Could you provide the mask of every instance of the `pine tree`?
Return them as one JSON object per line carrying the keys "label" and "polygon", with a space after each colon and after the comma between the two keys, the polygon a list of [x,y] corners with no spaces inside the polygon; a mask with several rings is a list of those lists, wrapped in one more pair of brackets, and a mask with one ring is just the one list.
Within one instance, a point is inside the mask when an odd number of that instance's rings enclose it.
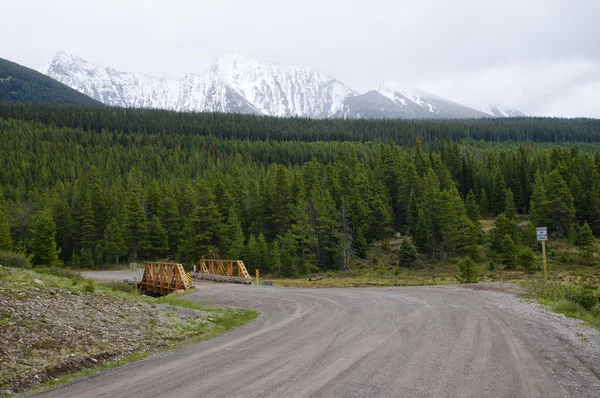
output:
{"label": "pine tree", "polygon": [[504,209],[506,202],[506,184],[504,178],[497,168],[492,179],[492,186],[491,209],[493,215],[497,215],[501,213]]}
{"label": "pine tree", "polygon": [[277,276],[281,276],[281,268],[282,264],[281,251],[280,244],[278,240],[275,240],[272,244],[270,252],[271,254],[271,260],[272,268],[277,274]]}
{"label": "pine tree", "polygon": [[142,244],[145,254],[151,258],[157,259],[162,258],[168,253],[168,237],[167,232],[162,225],[158,216],[154,215],[148,224],[147,232],[144,237]]}
{"label": "pine tree", "polygon": [[480,217],[480,210],[477,204],[473,190],[469,190],[469,191],[465,199],[465,205],[466,213],[469,219],[475,223],[479,224]]}
{"label": "pine tree", "polygon": [[555,170],[548,175],[547,188],[547,192],[549,216],[551,221],[551,225],[556,231],[556,233],[559,238],[563,238],[575,216],[575,209],[573,203],[573,198],[567,185],[558,170]]}
{"label": "pine tree", "polygon": [[52,217],[49,209],[43,209],[36,213],[34,217],[32,233],[32,238],[29,244],[29,253],[33,255],[33,263],[38,265],[57,266],[61,265],[59,258],[59,253],[56,242],[56,226]]}
{"label": "pine tree", "polygon": [[512,191],[509,188],[506,192],[505,202],[504,213],[508,218],[512,219],[516,219],[517,214],[513,195]]}
{"label": "pine tree", "polygon": [[123,229],[122,229],[124,238],[129,251],[131,260],[136,262],[141,254],[142,245],[140,244],[144,241],[147,231],[147,223],[142,205],[134,191],[127,194],[124,211]]}
{"label": "pine tree", "polygon": [[414,237],[416,233],[416,228],[418,220],[418,212],[419,210],[414,188],[410,193],[407,212],[408,216],[408,226],[409,234]]}
{"label": "pine tree", "polygon": [[184,239],[181,246],[180,255],[187,261],[194,262],[201,258],[214,258],[222,247],[222,243],[224,240],[224,226],[218,209],[214,202],[213,196],[205,189],[201,194],[200,201],[193,212],[188,218],[183,233]]}
{"label": "pine tree", "polygon": [[6,203],[0,186],[0,251],[9,251],[13,248],[13,243],[10,232],[10,227],[7,219],[6,212]]}
{"label": "pine tree", "polygon": [[225,251],[225,255],[227,259],[241,259],[244,251],[244,233],[236,210],[231,210],[225,228],[225,237],[224,241]]}
{"label": "pine tree", "polygon": [[589,264],[592,261],[593,257],[595,241],[592,231],[587,222],[580,228],[579,235],[579,244],[583,259]]}
{"label": "pine tree", "polygon": [[533,191],[530,203],[530,215],[531,221],[535,227],[540,227],[547,226],[550,211],[548,206],[548,202],[546,186],[538,169],[535,176]]}
{"label": "pine tree", "polygon": [[568,235],[568,239],[571,244],[575,246],[578,245],[579,240],[579,236],[578,225],[574,222],[573,221],[570,225]]}
{"label": "pine tree", "polygon": [[414,241],[419,251],[423,253],[431,253],[432,251],[431,240],[429,232],[428,224],[427,219],[423,210],[419,210],[417,223],[414,237]]}
{"label": "pine tree", "polygon": [[272,272],[271,267],[270,269],[271,261],[269,254],[268,244],[264,236],[261,232],[256,240],[258,258],[256,259],[258,260],[256,268],[257,268],[263,272]]}
{"label": "pine tree", "polygon": [[461,260],[458,264],[461,276],[463,283],[477,283],[479,270],[476,264],[470,257],[466,257],[465,259]]}
{"label": "pine tree", "polygon": [[503,213],[498,216],[494,228],[490,232],[490,248],[494,253],[498,254],[502,253],[503,249],[503,244],[504,238],[508,235],[513,243],[518,242],[518,230],[517,225],[515,220],[509,218]]}
{"label": "pine tree", "polygon": [[481,191],[480,204],[479,206],[482,217],[488,217],[491,215],[489,199],[484,188],[482,188]]}
{"label": "pine tree", "polygon": [[519,267],[524,271],[529,274],[533,274],[537,270],[536,263],[536,256],[532,249],[527,247],[520,250],[517,259],[517,263]]}
{"label": "pine tree", "polygon": [[92,205],[92,201],[90,193],[87,193],[82,207],[79,221],[81,237],[80,240],[80,247],[83,248],[90,249],[96,246],[97,242],[96,233],[96,228],[94,210]]}
{"label": "pine tree", "polygon": [[398,255],[399,265],[405,267],[411,267],[415,265],[418,261],[418,254],[415,246],[411,243],[405,238],[402,242]]}
{"label": "pine tree", "polygon": [[502,238],[500,242],[500,246],[497,252],[498,258],[501,263],[505,265],[505,269],[511,270],[515,268],[517,259],[517,247],[509,234],[507,234]]}
{"label": "pine tree", "polygon": [[348,272],[350,268],[350,261],[354,254],[353,247],[353,241],[352,232],[349,223],[349,218],[345,204],[345,202],[342,198],[342,203],[339,216],[340,221],[338,234],[339,238],[339,260],[342,270]]}
{"label": "pine tree", "polygon": [[114,216],[108,224],[105,230],[103,241],[104,257],[105,261],[109,263],[115,262],[118,265],[121,257],[127,254],[127,249],[120,224]]}

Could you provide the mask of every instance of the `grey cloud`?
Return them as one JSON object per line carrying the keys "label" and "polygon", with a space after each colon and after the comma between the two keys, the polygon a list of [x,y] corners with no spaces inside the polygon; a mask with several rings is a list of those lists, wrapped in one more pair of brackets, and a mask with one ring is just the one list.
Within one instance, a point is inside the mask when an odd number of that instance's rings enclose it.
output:
{"label": "grey cloud", "polygon": [[372,1],[364,2],[309,0],[294,3],[277,0],[243,1],[239,0],[205,1],[114,0],[96,1],[56,0],[20,0],[2,4],[4,18],[0,28],[0,56],[37,69],[60,48],[89,60],[121,70],[168,77],[180,77],[189,72],[202,73],[219,55],[236,53],[264,60],[286,62],[313,67],[328,73],[358,91],[365,92],[378,86],[382,80],[391,79],[413,86],[421,84],[431,91],[457,101],[465,97],[473,107],[490,101],[505,102],[532,114],[551,112],[569,117],[583,108],[588,116],[600,117],[600,107],[587,106],[594,97],[600,98],[598,90],[600,56],[598,16],[600,12],[600,0],[518,0],[490,1],[472,0]]}

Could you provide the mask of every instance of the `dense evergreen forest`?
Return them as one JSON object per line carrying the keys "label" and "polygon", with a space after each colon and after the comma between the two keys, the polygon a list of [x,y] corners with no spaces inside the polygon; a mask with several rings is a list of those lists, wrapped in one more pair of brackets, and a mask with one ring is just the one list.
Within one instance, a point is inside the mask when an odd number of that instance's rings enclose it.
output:
{"label": "dense evergreen forest", "polygon": [[36,71],[4,59],[0,58],[0,101],[9,101],[11,102],[68,104],[102,106],[101,103],[55,80]]}
{"label": "dense evergreen forest", "polygon": [[[243,258],[251,270],[258,266],[264,274],[298,275],[320,270],[348,268],[351,257],[365,257],[374,241],[384,241],[399,233],[413,237],[402,250],[415,250],[430,258],[490,258],[508,268],[516,267],[520,248],[536,248],[535,226],[547,225],[553,237],[568,238],[588,249],[593,235],[600,236],[600,146],[600,125],[598,120],[526,119],[450,121],[323,121],[212,114],[190,114],[161,111],[1,103],[0,108],[0,155],[4,162],[0,172],[0,250],[28,251],[36,263],[94,267],[134,259],[159,259],[171,254],[187,265],[202,257]],[[489,234],[482,234],[480,217],[497,217],[496,226]],[[527,214],[532,222],[518,227],[519,216]]]}
{"label": "dense evergreen forest", "polygon": [[34,121],[53,126],[98,131],[107,130],[127,133],[201,135],[212,135],[219,138],[250,140],[301,141],[306,142],[355,141],[362,142],[366,141],[392,143],[404,146],[413,146],[417,136],[427,143],[437,143],[443,138],[453,141],[467,140],[497,142],[513,141],[518,142],[579,142],[600,143],[600,119],[518,118],[475,119],[463,120],[386,120],[340,119],[320,120],[301,118],[282,118],[248,115],[209,113],[184,113],[172,111],[107,107],[84,107],[47,104],[31,107],[25,103],[0,103],[0,117]]}

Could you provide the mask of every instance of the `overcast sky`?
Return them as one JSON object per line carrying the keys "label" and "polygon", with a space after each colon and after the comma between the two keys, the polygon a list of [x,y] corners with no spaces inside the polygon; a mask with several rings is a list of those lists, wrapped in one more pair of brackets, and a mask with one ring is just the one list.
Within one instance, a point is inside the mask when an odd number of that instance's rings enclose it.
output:
{"label": "overcast sky", "polygon": [[93,0],[26,0],[6,1],[1,6],[0,57],[38,69],[60,49],[100,65],[124,71],[178,78],[187,73],[201,73],[222,54],[235,53],[262,60],[292,63],[323,70],[360,93],[377,88],[383,80],[391,79],[410,87],[418,87],[458,102],[477,107],[496,102],[513,106],[531,115],[600,117],[600,0],[394,0],[390,1],[316,0],[287,1],[283,0],[168,0]]}

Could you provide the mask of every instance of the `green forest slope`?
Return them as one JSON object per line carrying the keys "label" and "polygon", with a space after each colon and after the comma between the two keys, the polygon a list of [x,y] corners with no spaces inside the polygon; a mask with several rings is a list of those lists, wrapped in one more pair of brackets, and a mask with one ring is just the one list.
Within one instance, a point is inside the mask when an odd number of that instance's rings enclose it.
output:
{"label": "green forest slope", "polygon": [[[546,225],[553,238],[571,238],[586,264],[598,262],[593,235],[600,236],[600,146],[586,139],[598,133],[598,121],[529,119],[462,124],[490,132],[490,141],[449,140],[456,122],[329,121],[244,117],[237,115],[211,115],[104,108],[11,105],[0,103],[0,157],[8,160],[0,170],[0,184],[5,200],[0,200],[0,249],[28,251],[36,263],[93,267],[136,259],[159,259],[171,254],[188,265],[202,257],[243,258],[251,270],[291,276],[324,270],[348,268],[351,259],[367,257],[373,243],[393,236],[397,232],[409,237],[421,256],[448,262],[467,256],[509,269],[520,267],[519,256],[539,256],[534,226]],[[313,140],[330,125],[333,135],[366,134],[373,140]],[[531,141],[497,143],[494,137],[529,131]],[[268,132],[299,135],[297,140],[253,137]],[[388,142],[382,134],[395,128],[406,146]],[[479,218],[497,218],[494,229],[484,235]],[[552,140],[569,130],[571,144],[557,144]],[[533,221],[519,226],[520,218]]]}
{"label": "green forest slope", "polygon": [[101,103],[55,80],[36,71],[4,59],[0,58],[0,101],[66,104],[91,105],[102,105]]}

